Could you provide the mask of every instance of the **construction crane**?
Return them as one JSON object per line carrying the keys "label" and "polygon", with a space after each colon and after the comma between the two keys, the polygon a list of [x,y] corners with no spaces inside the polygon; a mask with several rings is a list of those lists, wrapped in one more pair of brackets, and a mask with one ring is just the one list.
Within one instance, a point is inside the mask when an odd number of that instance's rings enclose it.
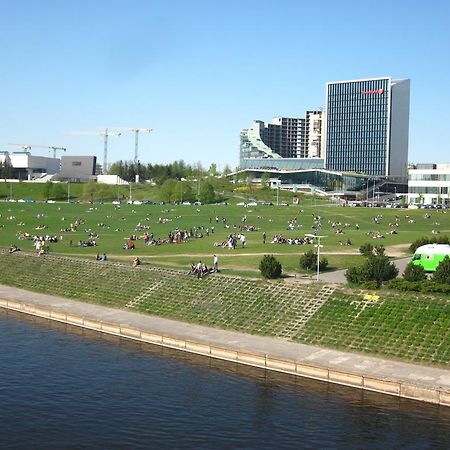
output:
{"label": "construction crane", "polygon": [[70,132],[66,133],[70,135],[95,136],[104,136],[104,148],[103,167],[103,171],[105,175],[107,172],[107,164],[108,142],[108,137],[111,136],[119,137],[123,134],[121,132],[111,131],[107,128],[105,128],[105,131],[90,131]]}
{"label": "construction crane", "polygon": [[120,127],[122,128],[117,128],[117,130],[124,131],[130,131],[135,133],[135,146],[134,161],[136,165],[138,162],[138,147],[139,133],[142,132],[146,132],[150,133],[154,130],[150,128],[126,128]]}
{"label": "construction crane", "polygon": [[46,148],[53,152],[53,158],[56,158],[56,152],[60,150],[65,152],[67,150],[65,147],[51,146],[44,145],[30,144],[8,144],[8,145],[21,147],[24,152],[32,151],[30,150],[33,148]]}

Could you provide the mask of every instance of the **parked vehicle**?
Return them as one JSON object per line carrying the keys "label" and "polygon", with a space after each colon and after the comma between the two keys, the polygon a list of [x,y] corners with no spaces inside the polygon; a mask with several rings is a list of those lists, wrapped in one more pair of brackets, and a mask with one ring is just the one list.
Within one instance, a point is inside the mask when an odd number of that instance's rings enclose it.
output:
{"label": "parked vehicle", "polygon": [[450,257],[450,245],[446,244],[429,244],[418,247],[411,261],[411,263],[415,265],[422,266],[425,271],[430,272],[434,272],[437,268],[441,261],[443,261],[446,256]]}

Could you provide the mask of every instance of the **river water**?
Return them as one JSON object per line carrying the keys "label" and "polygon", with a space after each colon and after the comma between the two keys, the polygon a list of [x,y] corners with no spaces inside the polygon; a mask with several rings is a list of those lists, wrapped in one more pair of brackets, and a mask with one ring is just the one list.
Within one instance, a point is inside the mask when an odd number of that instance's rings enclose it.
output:
{"label": "river water", "polygon": [[213,449],[353,448],[358,449],[450,449],[450,409],[269,372],[116,338],[0,309],[0,449],[162,449],[166,448]]}

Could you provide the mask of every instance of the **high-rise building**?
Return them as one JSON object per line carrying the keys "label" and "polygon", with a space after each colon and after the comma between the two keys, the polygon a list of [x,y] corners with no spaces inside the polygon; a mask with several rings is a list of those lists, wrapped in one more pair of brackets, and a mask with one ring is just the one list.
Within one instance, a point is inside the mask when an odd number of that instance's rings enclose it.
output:
{"label": "high-rise building", "polygon": [[397,177],[407,179],[409,117],[410,79],[393,80],[389,77],[367,79],[327,83],[326,110],[325,165],[327,169],[363,173],[368,175]]}
{"label": "high-rise building", "polygon": [[262,121],[255,121],[250,128],[242,130],[241,135],[241,160],[246,159],[289,159],[320,158],[322,151],[321,147],[322,125],[322,110],[306,111],[305,118],[275,117],[270,124]]}

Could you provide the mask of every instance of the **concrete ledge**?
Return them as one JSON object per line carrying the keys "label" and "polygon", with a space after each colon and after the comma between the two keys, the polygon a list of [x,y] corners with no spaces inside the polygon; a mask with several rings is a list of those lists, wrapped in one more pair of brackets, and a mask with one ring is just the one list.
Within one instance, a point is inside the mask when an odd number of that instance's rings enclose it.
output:
{"label": "concrete ledge", "polygon": [[211,347],[208,345],[192,342],[188,341],[187,340],[185,349],[190,352],[199,354],[207,356],[211,356]]}
{"label": "concrete ledge", "polygon": [[269,358],[267,358],[266,363],[266,368],[271,369],[287,373],[294,374],[296,373],[296,365],[295,361],[287,361]]}
{"label": "concrete ledge", "polygon": [[438,390],[434,390],[416,386],[406,384],[402,384],[400,391],[400,396],[403,397],[426,402],[430,403],[439,404],[440,398],[440,393]]}
{"label": "concrete ledge", "polygon": [[352,387],[450,407],[450,392],[439,388],[434,389],[403,382],[376,378],[303,363],[298,361],[273,358],[266,355],[237,350],[230,348],[215,347],[204,343],[188,341],[145,331],[139,329],[82,317],[75,314],[67,314],[59,310],[54,310],[32,304],[15,301],[0,299],[0,307],[48,319],[98,331],[104,333],[172,348],[222,360],[230,361],[261,368]]}
{"label": "concrete ledge", "polygon": [[141,332],[141,340],[145,342],[161,345],[163,341],[163,337],[161,335],[153,334],[145,332]]}
{"label": "concrete ledge", "polygon": [[230,361],[237,361],[238,359],[238,352],[236,351],[231,350],[212,347],[210,349],[210,355],[216,358],[217,358]]}
{"label": "concrete ledge", "polygon": [[297,363],[296,367],[296,371],[298,375],[319,380],[324,381],[328,381],[328,369],[315,366],[306,365]]}
{"label": "concrete ledge", "polygon": [[364,389],[370,390],[378,392],[387,393],[391,395],[400,395],[400,383],[385,380],[377,379],[370,377],[364,377],[363,384]]}
{"label": "concrete ledge", "polygon": [[363,386],[363,376],[340,372],[329,370],[329,381],[335,383],[341,384],[346,386],[362,388]]}
{"label": "concrete ledge", "polygon": [[450,392],[440,391],[439,405],[448,406],[450,407]]}
{"label": "concrete ledge", "polygon": [[186,347],[186,341],[168,337],[164,336],[163,337],[162,343],[167,346],[174,348],[181,349],[185,349]]}

